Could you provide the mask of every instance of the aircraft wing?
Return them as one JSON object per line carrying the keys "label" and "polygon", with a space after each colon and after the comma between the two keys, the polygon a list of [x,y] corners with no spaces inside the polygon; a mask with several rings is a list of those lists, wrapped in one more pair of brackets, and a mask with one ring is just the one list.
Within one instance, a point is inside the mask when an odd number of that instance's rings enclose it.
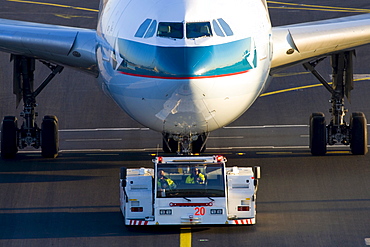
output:
{"label": "aircraft wing", "polygon": [[22,55],[73,67],[96,74],[97,72],[97,63],[95,54],[96,48],[96,31],[94,30],[70,27],[52,25],[35,23],[19,21],[0,19],[0,51],[6,52],[18,55]]}
{"label": "aircraft wing", "polygon": [[339,51],[370,43],[370,14],[363,14],[354,16],[327,20],[275,27],[273,27],[273,54],[271,70],[272,74],[276,71],[300,63],[306,62],[315,58]]}

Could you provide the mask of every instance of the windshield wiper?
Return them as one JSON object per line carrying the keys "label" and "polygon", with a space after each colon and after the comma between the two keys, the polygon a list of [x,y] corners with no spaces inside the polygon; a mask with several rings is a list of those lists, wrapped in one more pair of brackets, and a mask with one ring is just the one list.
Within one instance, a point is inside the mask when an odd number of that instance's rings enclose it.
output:
{"label": "windshield wiper", "polygon": [[185,197],[182,197],[189,202],[191,201],[189,198]]}
{"label": "windshield wiper", "polygon": [[206,197],[212,201],[215,201],[213,198],[209,197]]}

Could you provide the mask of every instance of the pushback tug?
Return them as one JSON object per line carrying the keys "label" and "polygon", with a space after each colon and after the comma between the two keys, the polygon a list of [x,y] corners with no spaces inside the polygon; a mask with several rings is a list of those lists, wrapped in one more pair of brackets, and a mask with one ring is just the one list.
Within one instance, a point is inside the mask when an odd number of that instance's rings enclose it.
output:
{"label": "pushback tug", "polygon": [[154,168],[137,168],[133,169],[121,168],[120,177],[120,208],[125,220],[125,225],[191,225],[234,224],[256,224],[256,194],[260,177],[260,167],[226,167],[227,160],[224,156],[216,155],[215,156],[157,157],[153,160]]}

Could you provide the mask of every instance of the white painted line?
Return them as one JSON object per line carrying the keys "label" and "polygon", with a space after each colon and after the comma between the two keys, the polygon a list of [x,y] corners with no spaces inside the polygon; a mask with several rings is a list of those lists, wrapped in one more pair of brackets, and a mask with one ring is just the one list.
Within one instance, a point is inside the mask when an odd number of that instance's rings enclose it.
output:
{"label": "white painted line", "polygon": [[87,156],[118,156],[120,155],[116,153],[110,154],[104,154],[98,153],[100,154],[84,154]]}
{"label": "white painted line", "polygon": [[151,129],[147,128],[97,128],[95,129],[62,129],[58,131],[61,132],[85,132],[102,131],[147,131]]}
{"label": "white painted line", "polygon": [[254,129],[271,128],[290,128],[305,127],[305,128],[309,126],[307,125],[263,125],[261,126],[227,126],[222,128],[227,129]]}
{"label": "white painted line", "polygon": [[86,138],[82,139],[67,139],[63,141],[68,142],[80,142],[95,141],[121,141],[124,139],[120,138],[116,138],[106,139],[102,138],[98,139],[91,139]]}
{"label": "white painted line", "polygon": [[207,139],[242,139],[245,137],[243,136],[230,136],[218,137],[212,136]]}
{"label": "white painted line", "polygon": [[207,147],[207,150],[214,150],[221,149],[219,150],[228,149],[228,150],[235,149],[297,149],[308,148],[308,146],[246,146],[242,147],[229,147],[211,148]]}
{"label": "white painted line", "polygon": [[354,79],[359,79],[370,78],[370,74],[353,74]]}
{"label": "white painted line", "polygon": [[[221,150],[244,149],[309,149],[309,146],[274,146],[270,145],[272,146],[253,146],[235,147],[207,147],[207,150]],[[333,149],[349,149],[349,146],[341,145],[335,145],[331,146],[327,146],[327,148],[328,150]],[[370,147],[370,145],[367,146]]]}
{"label": "white painted line", "polygon": [[[148,151],[153,152],[162,152],[162,148],[154,147],[156,148],[145,148],[115,149],[65,149],[59,150],[60,153],[67,152],[144,152]],[[307,149],[310,147],[306,146],[252,146],[248,147],[207,147],[207,150],[224,150],[245,149]],[[19,150],[18,153],[23,153],[33,155],[31,154],[41,153],[41,150]],[[348,146],[340,145],[336,145],[332,146],[327,146],[328,150],[333,149],[349,149],[349,147]],[[367,146],[370,147],[370,145]]]}
{"label": "white painted line", "polygon": [[[64,152],[68,153],[81,152],[102,152],[100,153],[109,152],[162,152],[162,148],[141,148],[119,149],[71,149],[59,150],[59,154]],[[234,150],[247,149],[245,150],[252,149],[307,149],[310,147],[306,146],[252,146],[248,147],[218,147],[220,148],[207,147],[207,150]],[[41,153],[41,151],[39,150],[29,151],[21,150],[17,153],[23,153],[31,155],[33,155]],[[347,146],[341,145],[335,146],[337,145],[333,146],[327,146],[328,150],[333,149],[349,149],[349,147]],[[368,238],[369,240],[370,242],[370,238]],[[370,147],[370,145],[367,146]]]}
{"label": "white painted line", "polygon": [[159,150],[156,148],[133,148],[129,149],[67,149],[58,151],[61,153],[66,152],[87,152],[144,152],[148,151],[152,152],[157,151],[161,152],[161,150]]}
{"label": "white painted line", "polygon": [[[144,152],[148,151],[153,152],[161,152],[162,150],[160,147],[158,150],[157,146],[156,148],[141,148],[121,149],[63,149],[59,150],[59,153],[63,153],[64,152],[68,153],[83,152],[99,152],[103,153],[108,152]],[[36,150],[19,150],[18,153],[26,154],[30,156],[36,156],[40,154],[42,150],[38,149],[39,150],[34,149]]]}
{"label": "white painted line", "polygon": [[[310,126],[308,125],[263,125],[259,126],[226,126],[221,128],[226,129],[255,129],[272,128],[303,128],[307,128]],[[367,126],[370,126],[370,123],[368,123]]]}
{"label": "white painted line", "polygon": [[234,148],[232,147],[228,147],[214,148],[207,147],[206,150],[231,150]]}

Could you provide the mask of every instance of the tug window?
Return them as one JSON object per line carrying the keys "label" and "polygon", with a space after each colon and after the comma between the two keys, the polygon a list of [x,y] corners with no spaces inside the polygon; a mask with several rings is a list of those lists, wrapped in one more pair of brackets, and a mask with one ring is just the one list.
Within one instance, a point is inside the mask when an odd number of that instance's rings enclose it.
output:
{"label": "tug window", "polygon": [[211,26],[209,22],[197,22],[193,23],[186,23],[186,37],[189,39],[193,39],[197,38],[208,37],[212,36]]}
{"label": "tug window", "polygon": [[183,23],[167,22],[159,22],[158,27],[157,36],[160,37],[170,38],[177,39],[181,39],[184,37],[183,30]]}

